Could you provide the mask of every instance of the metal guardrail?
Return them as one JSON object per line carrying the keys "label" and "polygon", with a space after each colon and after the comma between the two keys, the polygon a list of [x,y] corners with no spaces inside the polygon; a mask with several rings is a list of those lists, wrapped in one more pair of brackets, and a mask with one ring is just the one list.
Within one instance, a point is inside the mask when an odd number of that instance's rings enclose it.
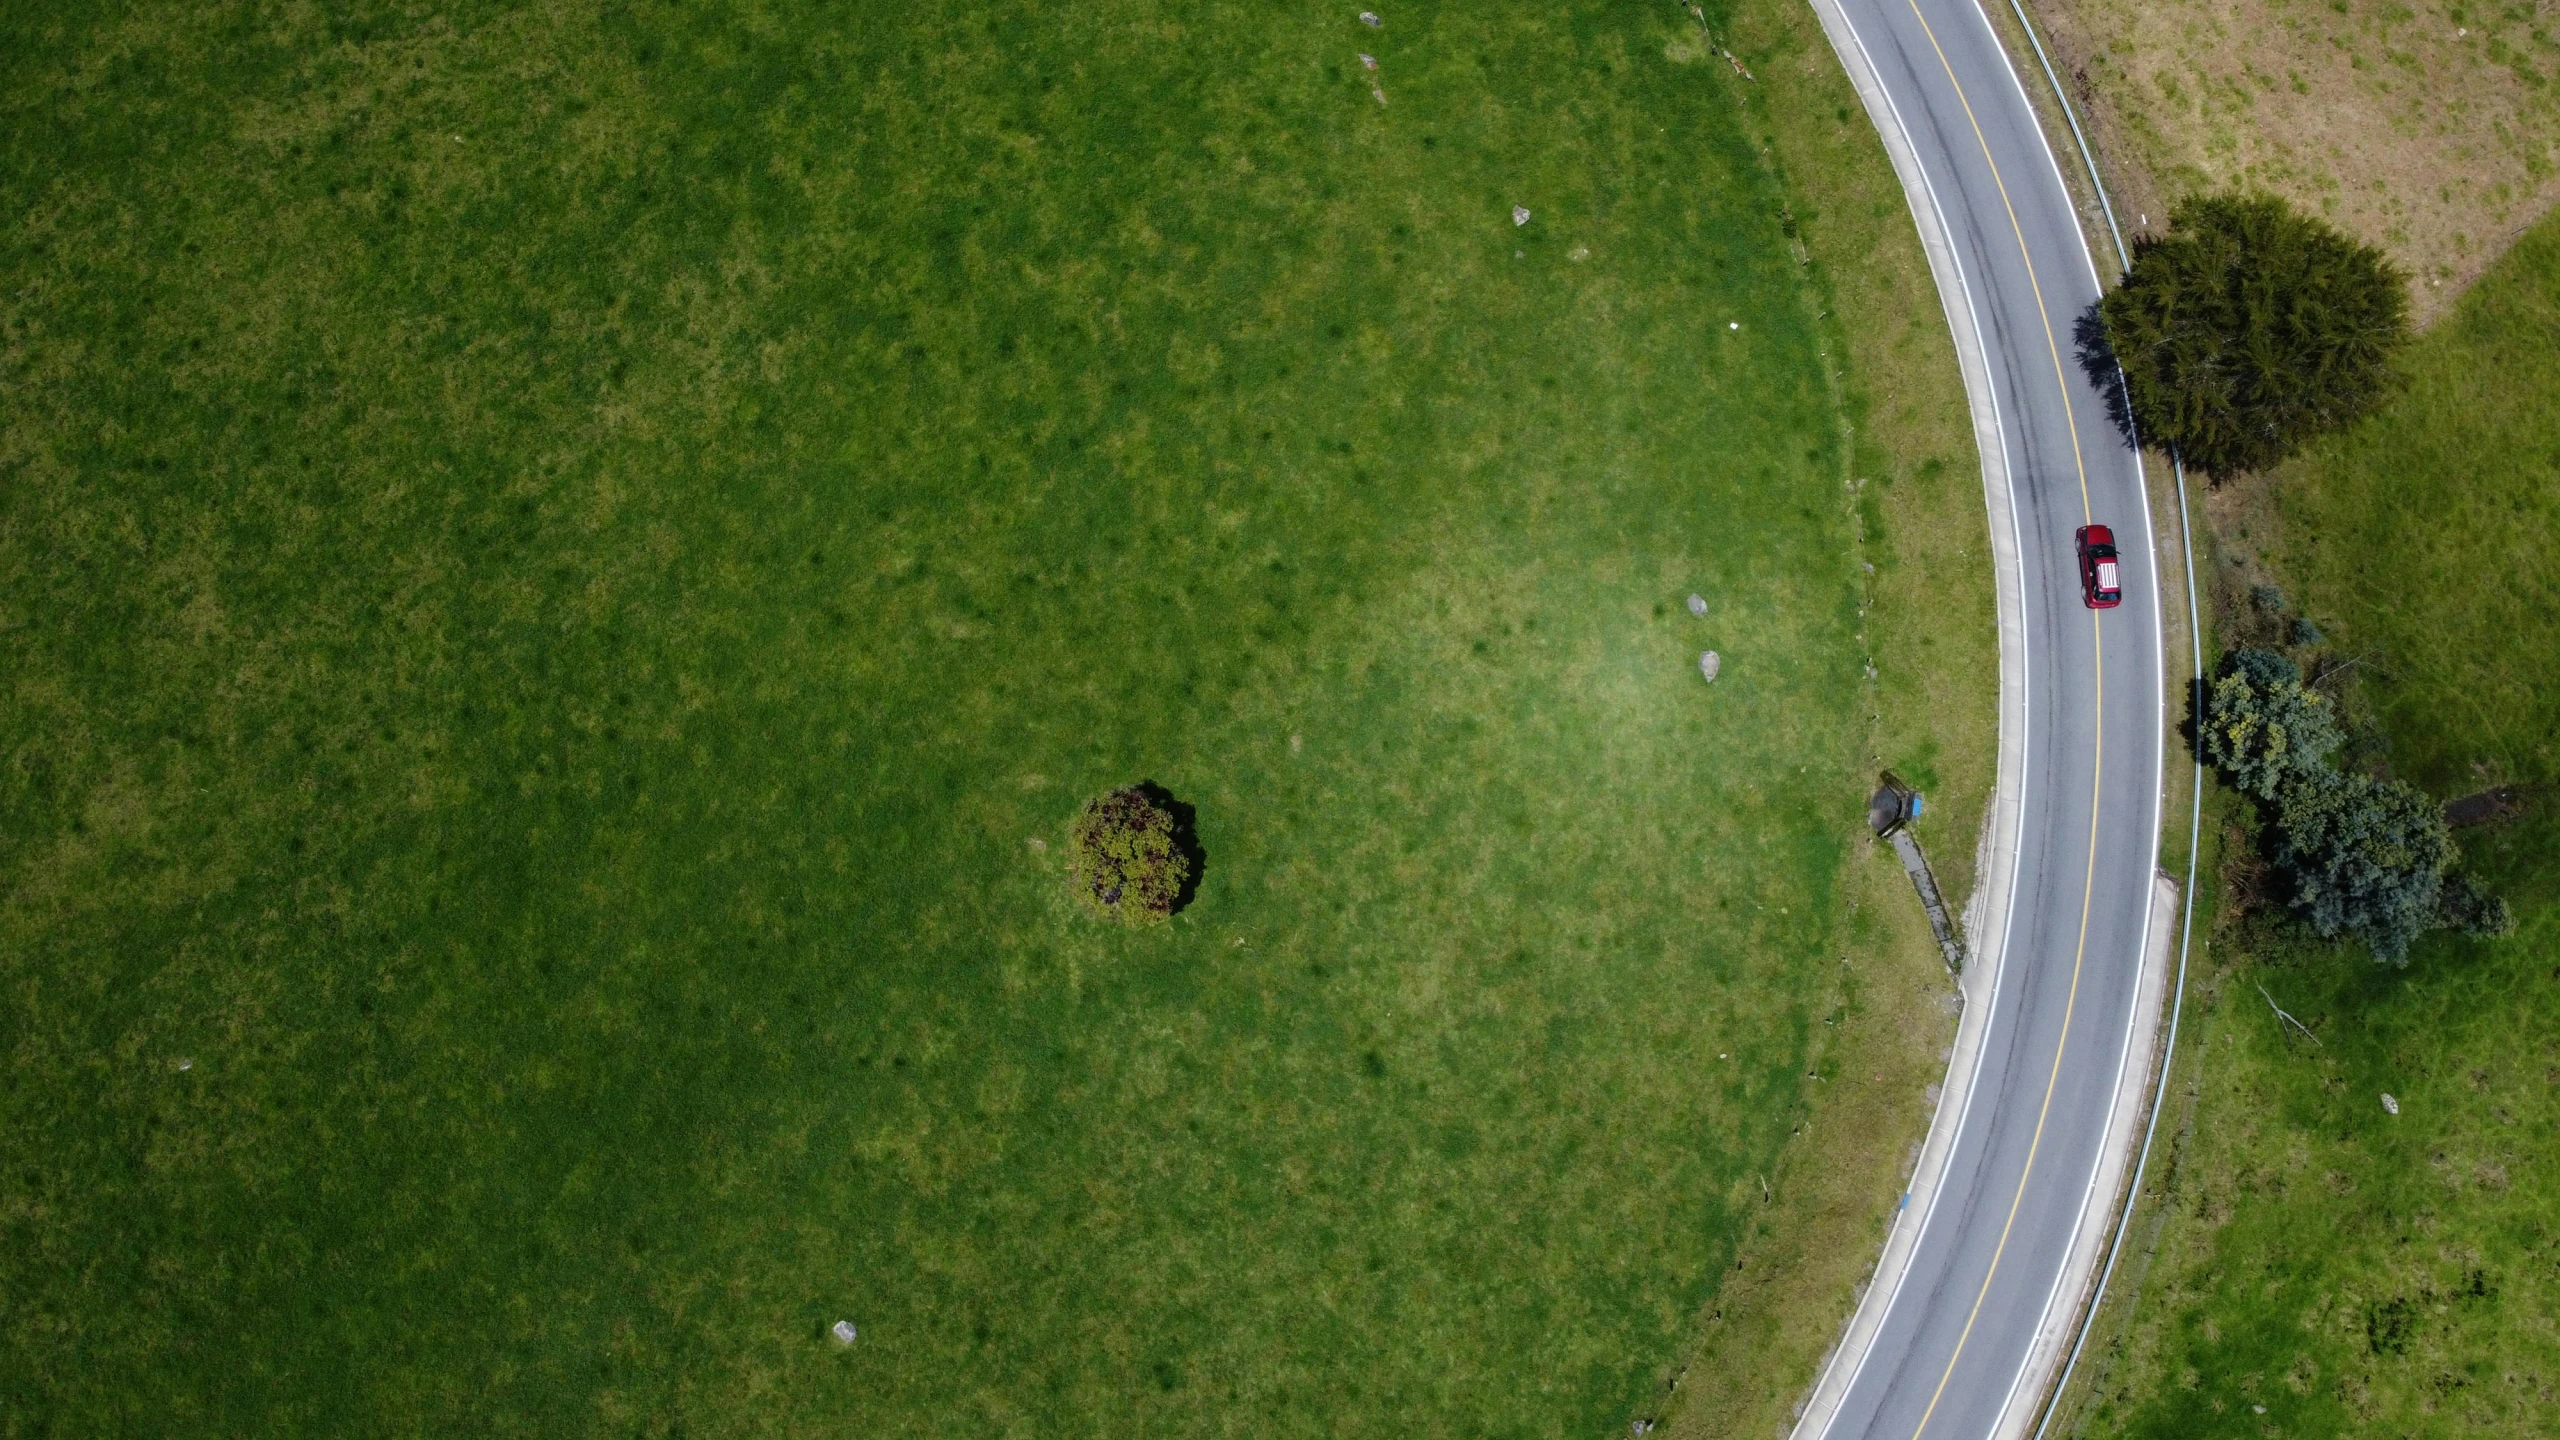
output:
{"label": "metal guardrail", "polygon": [[[2068,1357],[2045,1400],[2045,1410],[2036,1431],[2036,1440],[2043,1440],[2061,1412],[2060,1402],[2084,1351],[2119,1260],[2142,1189],[2175,1054],[2192,938],[2204,778],[2202,757],[2196,757],[2191,787],[2191,827],[2182,913],[2179,959],[2168,1034],[2164,1043],[2152,1103],[2135,1169],[2101,1274]],[[2035,54],[2071,130],[2104,216],[2121,266],[2130,269],[2130,254],[2085,132],[2044,46],[2021,0],[2009,3]],[[2201,694],[2204,668],[2189,509],[2182,463],[2173,446],[2169,451],[2177,493],[2195,692]]]}

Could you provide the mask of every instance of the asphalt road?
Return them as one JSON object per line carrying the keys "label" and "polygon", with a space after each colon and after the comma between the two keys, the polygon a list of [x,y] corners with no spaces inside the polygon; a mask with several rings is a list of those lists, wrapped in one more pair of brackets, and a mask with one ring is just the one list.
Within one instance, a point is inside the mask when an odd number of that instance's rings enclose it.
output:
{"label": "asphalt road", "polygon": [[[2152,531],[2135,456],[2079,360],[2074,327],[2101,293],[2072,205],[2025,94],[1991,26],[1972,0],[1838,0],[1886,96],[1921,170],[1964,277],[1954,310],[1969,312],[1984,354],[2018,532],[2027,709],[2015,888],[2005,917],[2006,941],[1972,1085],[1966,1089],[1943,1179],[1929,1199],[1907,1267],[1883,1284],[1883,1319],[1863,1352],[1839,1357],[1850,1377],[1835,1409],[1808,1414],[1803,1440],[1969,1440],[2018,1431],[2041,1396],[2028,1362],[2038,1332],[2067,1328],[2080,1296],[2065,1280],[2075,1236],[2108,1223],[2109,1195],[2100,1193],[2101,1140],[2122,1086],[2138,1086],[2127,1043],[2153,1019],[2137,1005],[2159,836],[2163,748],[2162,645]],[[2073,532],[2093,520],[2114,527],[2126,562],[2124,603],[2104,613],[2083,606]]]}

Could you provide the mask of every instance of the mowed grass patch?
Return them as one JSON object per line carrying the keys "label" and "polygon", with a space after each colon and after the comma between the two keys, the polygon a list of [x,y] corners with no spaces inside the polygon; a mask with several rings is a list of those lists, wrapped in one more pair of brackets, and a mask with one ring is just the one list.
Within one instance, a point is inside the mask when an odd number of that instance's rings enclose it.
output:
{"label": "mowed grass patch", "polygon": [[[2460,834],[2465,863],[2516,906],[2519,931],[2496,941],[2430,936],[2404,972],[2374,968],[2359,952],[2318,945],[2264,912],[2224,924],[2217,948],[2228,956],[2199,994],[2192,1123],[2178,1137],[2161,1237],[2121,1351],[2109,1357],[2082,1433],[2129,1436],[2398,1434],[2527,1436],[2548,1433],[2560,1363],[2560,1271],[2549,1196],[2560,1183],[2560,1010],[2560,829],[2547,794],[2524,820]],[[2543,340],[2560,319],[2560,227],[2546,221],[2519,244],[2407,358],[2411,389],[2391,408],[2270,477],[2282,531],[2266,560],[2330,640],[2345,701],[2374,731],[2354,755],[2449,797],[2499,782],[2548,787],[2560,690],[2546,673],[2560,623],[2536,601],[2560,581],[2550,550],[2560,519],[2549,476],[2560,457],[2560,389]],[[2308,1025],[2317,1043],[2287,1031],[2270,1001]]]}
{"label": "mowed grass patch", "polygon": [[[208,1432],[390,1429],[1541,1435],[1625,1424],[1707,1306],[1793,1115],[1847,937],[1841,876],[1870,764],[1854,477],[1778,184],[1724,86],[1667,57],[1668,17],[1526,6],[1390,16],[1097,4],[1052,11],[113,7],[0,21],[7,421],[1,427],[1,1028],[10,1052],[0,1193],[0,1391],[34,1428]],[[1133,935],[1080,919],[1059,871],[1067,824],[1086,796],[1146,777],[1197,807],[1208,873],[1171,927]]]}

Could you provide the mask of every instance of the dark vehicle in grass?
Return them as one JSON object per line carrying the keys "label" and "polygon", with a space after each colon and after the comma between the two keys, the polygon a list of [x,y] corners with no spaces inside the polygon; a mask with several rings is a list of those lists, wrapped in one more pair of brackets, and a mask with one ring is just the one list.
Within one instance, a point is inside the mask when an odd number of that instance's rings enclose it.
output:
{"label": "dark vehicle in grass", "polygon": [[2114,608],[2121,600],[2120,567],[2111,529],[2103,525],[2087,525],[2077,531],[2078,558],[2085,603],[2092,609]]}

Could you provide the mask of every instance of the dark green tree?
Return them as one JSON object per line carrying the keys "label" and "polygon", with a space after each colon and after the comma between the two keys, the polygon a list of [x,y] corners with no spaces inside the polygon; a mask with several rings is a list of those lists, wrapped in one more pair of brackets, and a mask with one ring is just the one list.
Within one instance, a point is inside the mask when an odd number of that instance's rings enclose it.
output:
{"label": "dark green tree", "polygon": [[2410,334],[2406,277],[2379,252],[2268,195],[2223,194],[2193,198],[2176,208],[2168,236],[2138,241],[2130,270],[2099,307],[2107,339],[2123,371],[2132,415],[2148,440],[2174,447],[2186,462],[2219,479],[2272,466],[2314,435],[2344,427],[2382,402],[2392,387],[2391,356]]}
{"label": "dark green tree", "polygon": [[2236,788],[2261,800],[2274,800],[2290,777],[2326,768],[2326,758],[2343,738],[2327,698],[2305,688],[2299,668],[2284,655],[2261,649],[2243,649],[2227,654],[2209,693],[2201,729],[2202,753]]}
{"label": "dark green tree", "polygon": [[2365,941],[2378,961],[2405,965],[2408,946],[2418,935],[2445,922],[2444,881],[2458,854],[2440,805],[2407,783],[2342,773],[2322,766],[2296,772],[2284,781],[2278,796],[2275,863],[2292,885],[2294,908],[2325,938],[2353,937]]}

